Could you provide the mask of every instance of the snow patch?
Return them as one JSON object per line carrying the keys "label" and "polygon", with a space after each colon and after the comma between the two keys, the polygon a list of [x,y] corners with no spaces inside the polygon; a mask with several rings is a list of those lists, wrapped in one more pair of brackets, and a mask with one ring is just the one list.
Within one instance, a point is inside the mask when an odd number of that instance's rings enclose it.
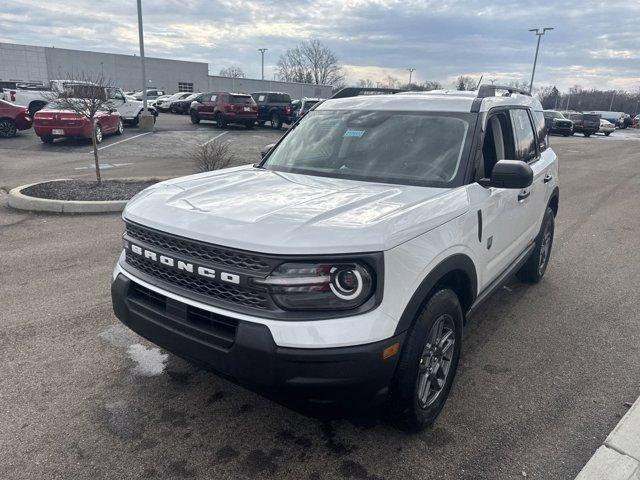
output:
{"label": "snow patch", "polygon": [[155,347],[148,348],[141,344],[137,343],[129,346],[127,351],[129,356],[136,364],[133,370],[134,374],[147,377],[156,376],[162,374],[166,366],[169,356],[170,355],[162,353],[160,349]]}

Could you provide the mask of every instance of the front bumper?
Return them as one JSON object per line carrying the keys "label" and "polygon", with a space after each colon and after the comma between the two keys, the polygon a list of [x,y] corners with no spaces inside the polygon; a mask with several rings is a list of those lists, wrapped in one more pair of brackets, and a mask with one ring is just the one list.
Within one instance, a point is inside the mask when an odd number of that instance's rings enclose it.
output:
{"label": "front bumper", "polygon": [[404,333],[378,342],[348,347],[328,348],[294,348],[277,346],[267,325],[209,312],[151,290],[120,273],[115,276],[111,287],[114,312],[123,323],[137,333],[170,352],[230,377],[243,384],[260,389],[282,391],[309,399],[334,402],[345,398],[383,396],[393,376],[399,353],[383,360],[383,351],[394,343],[403,341]]}

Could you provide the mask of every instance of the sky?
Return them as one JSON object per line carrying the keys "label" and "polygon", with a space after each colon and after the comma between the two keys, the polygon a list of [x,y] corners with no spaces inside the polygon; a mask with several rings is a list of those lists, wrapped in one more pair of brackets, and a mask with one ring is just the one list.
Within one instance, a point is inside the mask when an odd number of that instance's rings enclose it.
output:
{"label": "sky", "polygon": [[[462,74],[497,82],[529,81],[537,38],[529,29],[539,27],[555,27],[542,37],[535,86],[555,85],[563,91],[574,85],[589,88],[639,90],[640,84],[640,1],[547,0],[420,0],[143,0],[146,55],[150,56],[207,62],[212,75],[231,65],[239,65],[249,78],[260,78],[260,48],[268,48],[265,57],[265,77],[273,78],[279,56],[302,40],[318,39],[335,52],[344,68],[349,84],[364,79],[383,82],[390,75],[406,83],[409,76],[408,68],[414,68],[413,81],[438,80],[447,88]],[[136,1],[54,0],[4,0],[0,9],[0,41],[127,54],[138,53]]]}

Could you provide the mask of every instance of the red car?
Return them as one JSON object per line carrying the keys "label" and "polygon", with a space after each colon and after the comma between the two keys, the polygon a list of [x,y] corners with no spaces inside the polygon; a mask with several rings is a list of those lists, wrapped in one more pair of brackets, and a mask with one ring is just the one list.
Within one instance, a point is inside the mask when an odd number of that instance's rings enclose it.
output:
{"label": "red car", "polygon": [[114,134],[121,135],[124,130],[123,123],[120,114],[114,110],[106,110],[98,112],[95,117],[95,126],[92,128],[90,121],[84,117],[72,111],[63,109],[63,107],[52,102],[39,111],[34,116],[34,129],[36,133],[44,143],[53,143],[55,138],[68,137],[84,138],[91,139],[93,128],[95,128],[97,143],[101,143],[105,134]]}
{"label": "red car", "polygon": [[224,92],[214,92],[203,94],[195,101],[190,105],[190,114],[192,123],[196,124],[203,120],[211,120],[216,121],[218,127],[223,128],[231,123],[244,125],[248,128],[253,128],[257,120],[258,112],[258,108],[253,98],[247,94],[243,94]]}
{"label": "red car", "polygon": [[26,107],[16,105],[0,99],[0,138],[9,138],[16,135],[17,131],[30,129],[32,125],[32,120],[28,115],[28,111]]}

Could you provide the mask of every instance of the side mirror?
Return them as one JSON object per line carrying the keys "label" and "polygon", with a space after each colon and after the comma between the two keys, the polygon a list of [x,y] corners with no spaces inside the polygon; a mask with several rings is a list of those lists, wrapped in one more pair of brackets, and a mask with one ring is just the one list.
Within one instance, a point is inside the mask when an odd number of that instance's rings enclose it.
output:
{"label": "side mirror", "polygon": [[260,153],[261,157],[262,158],[263,158],[272,150],[275,145],[276,144],[269,144],[264,147],[263,148]]}
{"label": "side mirror", "polygon": [[485,178],[481,179],[478,183],[485,187],[492,187],[512,189],[520,189],[525,188],[531,185],[533,181],[533,172],[530,166],[525,162],[517,160],[500,160],[494,165],[490,179]]}

